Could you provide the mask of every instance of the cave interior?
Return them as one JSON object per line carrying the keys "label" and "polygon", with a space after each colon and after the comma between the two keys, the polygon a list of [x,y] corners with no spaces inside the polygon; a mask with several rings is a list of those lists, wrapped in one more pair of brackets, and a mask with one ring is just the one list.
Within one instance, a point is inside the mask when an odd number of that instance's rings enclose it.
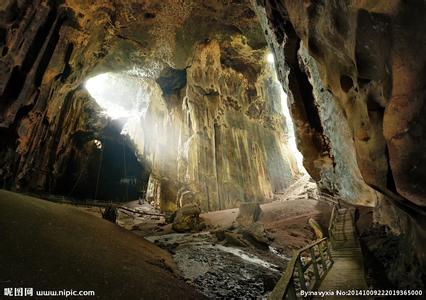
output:
{"label": "cave interior", "polygon": [[9,294],[22,285],[37,291],[67,289],[94,292],[99,299],[125,299],[284,298],[293,279],[283,289],[282,281],[289,272],[297,278],[296,266],[291,269],[293,253],[324,238],[334,259],[327,274],[327,265],[323,265],[321,281],[317,268],[296,284],[297,298],[303,290],[323,290],[339,265],[339,242],[332,231],[339,216],[350,215],[354,245],[346,250],[359,266],[359,282],[348,275],[349,287],[374,290],[415,289],[420,297],[426,281],[426,118],[426,7],[425,0],[302,1],[290,0],[107,0],[4,0],[0,5],[0,223],[0,288]]}

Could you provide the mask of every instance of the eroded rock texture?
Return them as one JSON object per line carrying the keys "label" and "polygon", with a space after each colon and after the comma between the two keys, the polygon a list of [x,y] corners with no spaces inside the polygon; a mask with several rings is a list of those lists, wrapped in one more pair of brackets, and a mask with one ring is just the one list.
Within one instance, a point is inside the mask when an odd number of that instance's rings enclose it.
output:
{"label": "eroded rock texture", "polygon": [[271,72],[263,65],[265,52],[260,50],[253,50],[241,36],[220,43],[216,39],[199,45],[195,51],[191,66],[187,69],[188,83],[183,108],[186,137],[182,136],[181,152],[179,170],[180,180],[188,185],[189,190],[198,192],[201,197],[207,197],[207,203],[199,198],[206,210],[214,210],[234,207],[240,202],[261,202],[267,199],[272,199],[274,192],[283,191],[291,181],[293,172],[290,168],[291,157],[285,145],[284,134],[284,121],[281,112],[281,105],[278,91],[272,83]]}
{"label": "eroded rock texture", "polygon": [[[156,202],[163,210],[172,211],[183,205],[196,203],[205,211],[238,206],[240,202],[264,202],[272,199],[273,193],[283,191],[298,173],[295,161],[287,146],[286,130],[279,94],[279,86],[272,66],[266,62],[266,43],[255,13],[246,1],[75,1],[22,1],[10,0],[1,4],[0,44],[2,51],[0,77],[2,144],[1,180],[3,185],[13,189],[64,194],[78,197],[125,200],[120,194],[129,193],[127,186],[131,176],[138,178],[132,196],[145,189],[148,200]],[[120,136],[123,120],[112,121],[102,115],[100,109],[84,88],[85,79],[104,72],[114,72],[126,80],[132,80],[137,85],[135,98],[144,110],[141,119],[127,124],[125,129],[132,138]],[[137,156],[139,160],[131,171],[128,163]],[[117,79],[115,91],[121,89]]]}
{"label": "eroded rock texture", "polygon": [[[368,184],[397,192],[417,205],[424,206],[425,202],[423,189],[425,176],[417,172],[422,172],[423,144],[412,145],[411,140],[420,138],[422,123],[415,120],[416,116],[420,114],[424,99],[423,77],[424,57],[415,57],[416,53],[422,53],[425,43],[423,18],[425,9],[423,1],[414,1],[410,3],[395,1],[384,2],[378,1],[285,1],[281,4],[267,0],[262,10],[265,20],[269,17],[270,39],[275,45],[276,51],[287,51],[285,61],[290,68],[288,87],[292,92],[296,103],[296,89],[291,84],[292,69],[298,77],[297,57],[294,51],[300,48],[301,41],[316,62],[323,90],[330,91],[343,112],[353,136],[357,162],[363,178]],[[313,116],[309,123],[313,127],[317,126]],[[311,76],[304,70],[305,76]],[[418,151],[418,155],[409,155]]]}
{"label": "eroded rock texture", "polygon": [[[424,221],[426,199],[424,189],[426,181],[424,174],[426,162],[424,136],[425,127],[421,117],[425,106],[425,91],[424,80],[426,39],[424,19],[426,13],[424,1],[291,1],[268,1],[252,1],[266,34],[268,42],[274,50],[280,79],[293,101],[292,107],[299,147],[305,158],[304,164],[309,173],[324,186],[337,192],[353,204],[375,206],[375,221],[384,224],[392,234],[399,236],[397,255],[388,262],[387,269],[393,282],[401,286],[421,286],[422,269],[426,261],[422,244],[425,239]],[[402,280],[400,275],[407,271],[411,276]],[[407,245],[415,249],[413,254],[407,252]],[[385,248],[374,248],[383,254]]]}

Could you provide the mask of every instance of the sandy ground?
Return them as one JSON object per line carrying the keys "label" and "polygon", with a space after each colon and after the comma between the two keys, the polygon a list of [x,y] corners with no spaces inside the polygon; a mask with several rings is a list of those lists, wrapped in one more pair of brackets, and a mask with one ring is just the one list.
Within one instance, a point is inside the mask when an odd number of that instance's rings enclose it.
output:
{"label": "sandy ground", "polygon": [[[332,208],[329,202],[318,200],[317,189],[316,185],[308,176],[304,176],[289,187],[284,193],[275,195],[275,200],[270,203],[261,204],[262,214],[260,220],[264,225],[267,232],[273,239],[271,246],[286,256],[291,256],[294,250],[299,249],[315,239],[312,229],[307,222],[311,217],[319,223],[323,231],[324,235],[327,235],[328,224]],[[134,215],[131,213],[120,211],[117,223],[121,226],[140,236],[146,237],[170,234],[174,233],[170,224],[165,224],[164,217]],[[200,215],[201,219],[207,226],[206,231],[232,228],[238,213],[238,208],[204,213]],[[148,204],[140,205],[137,200],[125,204],[125,206],[151,213],[161,213]],[[80,207],[98,217],[101,217],[100,208]]]}
{"label": "sandy ground", "polygon": [[120,227],[92,215],[80,209],[6,191],[0,189],[0,291],[8,287],[31,287],[35,289],[51,290],[55,289],[92,290],[96,292],[96,298],[105,299],[204,299],[202,295],[179,279],[173,273],[177,266],[168,252]]}
{"label": "sandy ground", "polygon": [[[314,239],[314,235],[312,230],[308,223],[309,218],[313,218],[320,224],[324,234],[326,235],[332,207],[329,202],[318,200],[316,184],[307,176],[304,176],[289,187],[284,193],[275,195],[275,200],[270,203],[261,204],[262,214],[260,220],[264,225],[269,235],[275,239],[270,246],[282,249],[287,253],[291,254],[294,249],[298,249],[304,246]],[[125,228],[140,236],[146,237],[170,234],[174,232],[171,227],[171,224],[166,224],[163,217],[137,215],[120,210],[117,224]],[[220,229],[226,229],[232,227],[238,215],[238,208],[224,210],[205,213],[200,215],[201,219],[207,226],[208,231]],[[133,201],[123,204],[124,206],[141,211],[145,211],[149,213],[161,213],[148,204],[140,205],[138,201]],[[98,217],[101,217],[100,209],[96,207],[78,207]]]}
{"label": "sandy ground", "polygon": [[[328,202],[318,200],[316,186],[308,177],[302,177],[295,183],[288,188],[285,193],[276,195],[276,200],[272,202],[261,205],[262,213],[260,220],[264,225],[266,230],[274,239],[271,245],[289,255],[295,250],[304,246],[314,239],[314,235],[312,230],[308,223],[309,218],[313,218],[320,224],[324,234],[326,235],[332,207]],[[238,208],[206,213],[201,216],[208,226],[214,228],[230,228],[238,215]]]}

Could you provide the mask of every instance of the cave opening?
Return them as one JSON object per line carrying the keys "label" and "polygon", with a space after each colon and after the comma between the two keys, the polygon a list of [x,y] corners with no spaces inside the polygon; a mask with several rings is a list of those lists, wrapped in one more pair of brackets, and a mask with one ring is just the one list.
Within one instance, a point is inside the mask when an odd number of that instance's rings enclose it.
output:
{"label": "cave opening", "polygon": [[84,86],[91,96],[101,108],[103,113],[114,120],[119,119],[123,120],[125,125],[129,122],[139,118],[146,112],[146,108],[142,86],[137,79],[124,72],[107,72],[90,77],[85,82]]}
{"label": "cave opening", "polygon": [[100,108],[100,113],[97,118],[107,120],[107,125],[97,135],[97,139],[89,140],[96,146],[97,158],[89,164],[91,179],[88,187],[73,187],[73,194],[82,196],[92,193],[94,188],[93,199],[97,200],[120,201],[126,201],[137,200],[145,197],[150,171],[150,167],[141,155],[145,149],[140,137],[144,129],[142,120],[147,110],[147,97],[145,87],[141,82],[142,79],[131,75],[127,72],[107,72],[90,77],[85,82],[84,87]]}

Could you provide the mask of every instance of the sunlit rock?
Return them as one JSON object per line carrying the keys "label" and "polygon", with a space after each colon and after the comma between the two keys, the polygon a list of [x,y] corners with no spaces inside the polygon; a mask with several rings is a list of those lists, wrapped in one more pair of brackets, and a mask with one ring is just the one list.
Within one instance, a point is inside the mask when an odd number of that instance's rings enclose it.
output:
{"label": "sunlit rock", "polygon": [[182,207],[176,211],[176,215],[173,222],[173,229],[178,232],[183,232],[187,231],[196,230],[200,228],[200,222],[199,215],[201,211],[199,207],[193,204],[191,204]]}

